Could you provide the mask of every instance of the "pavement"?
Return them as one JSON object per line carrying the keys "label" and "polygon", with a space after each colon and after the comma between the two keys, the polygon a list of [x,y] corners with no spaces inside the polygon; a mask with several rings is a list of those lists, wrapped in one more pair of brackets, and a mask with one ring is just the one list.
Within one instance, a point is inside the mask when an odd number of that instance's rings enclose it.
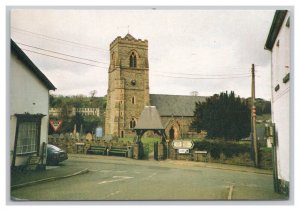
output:
{"label": "pavement", "polygon": [[[271,170],[258,169],[253,167],[240,166],[215,163],[197,162],[193,161],[177,160],[166,160],[162,161],[148,160],[134,160],[129,158],[119,157],[114,157],[112,156],[103,158],[103,156],[92,155],[78,154],[69,154],[69,159],[77,160],[84,159],[88,159],[93,160],[96,162],[111,163],[129,165],[137,165],[158,166],[174,168],[188,168],[192,167],[205,168],[222,169],[220,170],[236,171],[250,173],[262,174],[273,175]],[[66,178],[88,173],[90,171],[86,168],[83,168],[71,166],[64,165],[64,162],[63,162],[57,166],[47,166],[45,171],[35,171],[13,172],[11,174],[11,190],[15,189],[36,184]]]}

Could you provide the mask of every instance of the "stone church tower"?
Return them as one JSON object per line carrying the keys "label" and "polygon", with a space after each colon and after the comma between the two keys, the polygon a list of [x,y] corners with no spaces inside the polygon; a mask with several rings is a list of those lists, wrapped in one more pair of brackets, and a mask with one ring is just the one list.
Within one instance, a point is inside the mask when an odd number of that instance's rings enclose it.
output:
{"label": "stone church tower", "polygon": [[132,35],[128,34],[123,38],[117,37],[110,45],[110,64],[108,72],[109,78],[108,83],[107,100],[107,104],[105,118],[105,134],[110,134],[114,136],[124,137],[127,136],[133,136],[134,134],[133,128],[135,127],[137,120],[146,105],[149,105],[149,76],[148,53],[148,41],[146,40],[135,39]]}

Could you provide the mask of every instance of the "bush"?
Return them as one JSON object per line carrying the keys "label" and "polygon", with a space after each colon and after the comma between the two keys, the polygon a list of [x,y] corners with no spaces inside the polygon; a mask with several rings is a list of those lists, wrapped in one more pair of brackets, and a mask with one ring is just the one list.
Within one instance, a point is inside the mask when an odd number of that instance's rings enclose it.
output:
{"label": "bush", "polygon": [[219,159],[222,152],[226,157],[230,158],[237,155],[242,154],[249,152],[250,154],[251,147],[250,143],[244,143],[242,144],[238,142],[218,141],[211,141],[206,140],[202,141],[195,141],[194,144],[194,149],[197,150],[205,150],[210,154],[213,159]]}

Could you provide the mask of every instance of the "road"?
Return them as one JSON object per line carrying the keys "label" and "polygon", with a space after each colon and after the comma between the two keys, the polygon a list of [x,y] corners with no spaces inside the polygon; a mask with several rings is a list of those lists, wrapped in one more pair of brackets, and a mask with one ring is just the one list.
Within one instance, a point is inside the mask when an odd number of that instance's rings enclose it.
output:
{"label": "road", "polygon": [[14,198],[28,200],[97,200],[199,200],[281,200],[285,198],[281,195],[274,193],[273,188],[272,175],[211,168],[200,166],[193,162],[181,161],[183,162],[163,161],[142,161],[116,157],[93,156],[81,157],[72,156],[56,168],[69,168],[80,167],[89,169],[88,173],[72,177],[21,188],[12,190],[11,194]]}

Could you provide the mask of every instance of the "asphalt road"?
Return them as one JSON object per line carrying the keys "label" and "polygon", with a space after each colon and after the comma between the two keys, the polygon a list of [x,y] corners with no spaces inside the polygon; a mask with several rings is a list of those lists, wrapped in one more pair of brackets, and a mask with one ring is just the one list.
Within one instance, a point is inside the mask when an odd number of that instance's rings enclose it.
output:
{"label": "asphalt road", "polygon": [[72,168],[77,167],[87,168],[89,172],[81,175],[12,190],[11,195],[15,198],[25,200],[41,200],[45,201],[50,200],[81,200],[140,200],[281,200],[285,198],[281,195],[274,193],[273,188],[272,175],[208,168],[186,163],[191,165],[180,165],[171,162],[145,161],[139,161],[126,158],[110,158],[101,156],[99,157],[71,157],[59,166],[53,168]]}

